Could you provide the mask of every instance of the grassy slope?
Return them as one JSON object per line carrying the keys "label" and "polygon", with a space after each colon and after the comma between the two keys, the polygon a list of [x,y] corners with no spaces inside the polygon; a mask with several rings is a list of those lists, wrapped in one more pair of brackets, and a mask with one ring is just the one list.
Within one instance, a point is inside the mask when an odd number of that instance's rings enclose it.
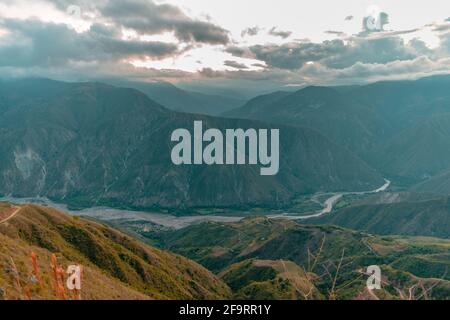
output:
{"label": "grassy slope", "polygon": [[255,299],[259,300],[274,299],[280,299],[284,300],[293,299],[304,299],[306,294],[311,290],[311,297],[317,299],[323,298],[315,287],[314,283],[310,280],[303,269],[296,264],[290,261],[278,260],[266,260],[248,259],[230,266],[220,273],[220,277],[232,288],[235,293],[235,298],[242,299]]}
{"label": "grassy slope", "polygon": [[[270,220],[266,218],[259,217],[246,219],[238,223],[205,223],[169,233],[164,236],[166,248],[191,258],[219,274],[237,293],[238,297],[252,297],[248,290],[252,289],[257,298],[273,296],[286,297],[287,290],[281,288],[274,283],[269,283],[278,276],[266,277],[271,274],[267,269],[259,270],[254,265],[250,265],[248,261],[270,261],[271,269],[276,270],[276,265],[280,266],[280,260],[287,261],[314,274],[305,280],[312,280],[319,294],[329,298],[336,269],[343,253],[342,264],[335,285],[335,297],[344,299],[367,298],[368,294],[365,290],[365,277],[361,273],[364,268],[373,264],[380,265],[386,278],[385,290],[377,295],[381,298],[403,298],[400,293],[406,292],[411,285],[421,283],[430,286],[436,284],[434,298],[450,298],[450,284],[442,268],[449,265],[447,258],[450,241],[436,239],[425,241],[421,238],[378,237],[333,226],[303,226],[291,221],[281,220]],[[427,262],[427,266],[423,267],[413,262],[419,258]],[[311,254],[315,255],[321,251],[315,267],[311,267],[314,259]],[[274,273],[280,275],[280,269]],[[320,250],[322,240],[324,244]],[[438,280],[432,278],[443,278]]]}
{"label": "grassy slope", "polygon": [[450,198],[446,197],[420,201],[412,201],[398,202],[387,204],[367,204],[351,206],[341,209],[330,215],[308,221],[308,223],[315,224],[332,224],[373,233],[386,235],[391,234],[396,234],[414,236],[430,236],[444,238],[450,238]]}
{"label": "grassy slope", "polygon": [[[82,291],[85,298],[96,299],[108,298],[205,299],[227,298],[230,293],[228,287],[206,269],[183,257],[147,246],[119,232],[101,224],[69,216],[54,209],[32,205],[27,205],[11,220],[0,226],[0,237],[2,244],[0,251],[0,287],[7,288],[8,297],[14,297],[10,273],[6,272],[10,266],[10,256],[14,259],[24,285],[31,270],[29,256],[31,251],[38,253],[46,282],[50,281],[49,269],[51,253],[56,253],[60,263],[66,268],[68,264],[82,264],[85,268],[85,286]],[[36,297],[49,298],[51,292],[36,292]]]}

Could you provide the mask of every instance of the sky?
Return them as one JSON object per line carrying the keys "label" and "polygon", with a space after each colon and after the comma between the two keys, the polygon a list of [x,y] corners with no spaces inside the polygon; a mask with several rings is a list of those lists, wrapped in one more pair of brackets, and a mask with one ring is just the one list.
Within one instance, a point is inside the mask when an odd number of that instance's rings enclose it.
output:
{"label": "sky", "polygon": [[207,88],[219,89],[236,88],[260,91],[309,85],[336,85],[359,84],[389,79],[413,79],[429,75],[450,73],[450,4],[448,0],[409,1],[403,0],[316,0],[312,1],[292,0],[93,0],[0,0],[0,73],[4,76],[41,76],[66,80],[83,80],[107,78],[119,78],[143,81],[169,81],[182,87],[201,90]]}

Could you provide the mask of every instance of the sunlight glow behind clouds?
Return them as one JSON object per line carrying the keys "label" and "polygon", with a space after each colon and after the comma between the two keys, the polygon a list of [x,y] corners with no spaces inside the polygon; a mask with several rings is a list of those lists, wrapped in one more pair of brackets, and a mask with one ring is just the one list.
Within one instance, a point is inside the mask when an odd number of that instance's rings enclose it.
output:
{"label": "sunlight glow behind clouds", "polygon": [[[75,73],[82,72],[73,68],[92,63],[91,74],[100,73],[114,65],[118,75],[125,70],[141,77],[147,73],[149,78],[166,73],[175,79],[176,74],[194,78],[206,77],[208,81],[235,81],[237,77],[251,81],[279,81],[281,85],[339,81],[357,81],[402,75],[406,77],[429,72],[437,72],[450,51],[444,48],[447,30],[444,21],[450,14],[449,1],[430,0],[425,4],[402,0],[348,0],[339,2],[332,0],[247,0],[243,1],[203,0],[110,0],[87,1],[83,0],[3,0],[0,4],[0,58],[7,58],[0,67],[9,69],[19,66],[31,69],[52,68],[63,74],[65,68]],[[389,24],[383,26],[384,32],[363,31],[362,21],[371,5],[376,5],[389,16]],[[49,39],[44,31],[39,34],[7,19],[22,21],[28,25],[34,21],[59,24],[46,29],[53,30],[55,35],[66,33],[65,39]],[[80,16],[70,15],[66,10],[69,5],[79,5],[82,11]],[[67,61],[66,65],[39,65],[37,61]],[[63,30],[66,26],[77,32],[78,36]],[[23,68],[16,73],[26,73],[28,69]],[[390,70],[398,70],[398,74],[388,74]],[[424,62],[423,69],[419,70],[420,62]],[[23,46],[14,45],[15,40]],[[390,63],[390,69],[383,68]],[[64,51],[69,46],[74,49]],[[19,55],[22,62],[17,62]]]}
{"label": "sunlight glow behind clouds", "polygon": [[193,49],[184,54],[179,57],[160,60],[150,60],[146,61],[138,60],[131,61],[132,64],[137,67],[153,68],[158,69],[174,69],[189,72],[196,72],[206,68],[211,68],[215,70],[222,70],[235,71],[236,68],[225,66],[223,61],[232,60],[244,64],[249,68],[245,70],[257,71],[263,68],[252,66],[253,64],[262,63],[258,60],[234,57],[230,54],[222,51],[221,49],[208,46],[205,47]]}

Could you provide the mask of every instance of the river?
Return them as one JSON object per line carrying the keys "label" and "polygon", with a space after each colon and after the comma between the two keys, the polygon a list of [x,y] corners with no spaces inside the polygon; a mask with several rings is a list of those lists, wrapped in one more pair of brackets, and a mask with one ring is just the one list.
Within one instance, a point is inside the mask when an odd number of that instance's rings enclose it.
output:
{"label": "river", "polygon": [[270,218],[282,218],[294,220],[304,220],[319,217],[332,212],[335,204],[337,203],[339,199],[346,195],[356,195],[373,194],[382,192],[386,191],[389,187],[392,181],[385,179],[385,184],[377,189],[371,191],[355,192],[351,192],[331,193],[329,198],[324,201],[324,207],[319,211],[313,214],[309,215],[303,215],[300,213],[294,214],[296,213],[287,213],[276,215],[269,215]]}
{"label": "river", "polygon": [[[66,205],[59,203],[55,203],[44,197],[27,198],[1,197],[0,201],[4,201],[19,204],[32,203],[37,204],[41,204],[53,207],[77,216],[86,216],[105,221],[112,221],[121,219],[125,219],[130,221],[137,220],[146,221],[167,227],[178,229],[197,223],[205,221],[224,222],[236,222],[246,217],[244,216],[197,215],[191,216],[176,216],[167,214],[139,211],[124,210],[104,207],[94,207],[76,211],[69,210]],[[379,188],[371,191],[361,192],[346,192],[323,194],[318,194],[321,196],[329,196],[323,203],[323,208],[314,214],[306,215],[302,215],[302,213],[286,213],[274,215],[268,215],[269,218],[280,218],[294,220],[302,220],[319,217],[332,212],[335,205],[339,199],[346,195],[358,195],[379,193],[387,190],[392,182],[385,179],[385,184]]]}

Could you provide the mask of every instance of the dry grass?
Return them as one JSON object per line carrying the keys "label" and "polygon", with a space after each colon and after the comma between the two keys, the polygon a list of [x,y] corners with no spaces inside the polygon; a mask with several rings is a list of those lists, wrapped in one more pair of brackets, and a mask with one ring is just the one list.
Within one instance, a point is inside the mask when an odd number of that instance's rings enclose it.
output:
{"label": "dry grass", "polygon": [[[66,215],[54,209],[33,205],[23,206],[19,214],[5,224],[0,224],[0,293],[5,299],[27,299],[29,294],[34,299],[69,299],[73,298],[65,286],[66,276],[65,271],[69,265],[83,265],[82,299],[216,299],[225,298],[231,295],[229,288],[205,268],[185,258],[147,246],[105,225]],[[11,257],[16,265],[17,272],[11,272]],[[18,274],[19,282],[13,275]],[[17,283],[21,285],[23,289],[18,288]]]}

